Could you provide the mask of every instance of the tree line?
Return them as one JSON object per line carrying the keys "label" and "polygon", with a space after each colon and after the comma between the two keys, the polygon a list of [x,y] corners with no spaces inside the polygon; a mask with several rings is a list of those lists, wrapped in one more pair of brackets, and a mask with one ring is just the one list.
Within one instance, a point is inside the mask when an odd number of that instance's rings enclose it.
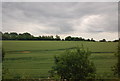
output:
{"label": "tree line", "polygon": [[[0,32],[0,36],[1,34],[0,38],[1,36],[0,40],[44,40],[55,41],[53,40],[58,41],[90,41],[94,42],[97,41],[92,38],[90,39],[85,39],[81,37],[76,37],[68,36],[64,38],[66,39],[60,39],[62,38],[58,35],[55,36],[55,37],[51,35],[52,36],[44,36],[44,35],[36,37],[29,33],[27,32],[23,33],[9,32],[11,33],[6,32],[4,33]],[[101,39],[103,40],[99,40],[99,42],[107,42],[106,39]],[[120,40],[115,40],[112,42],[117,42]],[[107,41],[110,42],[112,41]]]}

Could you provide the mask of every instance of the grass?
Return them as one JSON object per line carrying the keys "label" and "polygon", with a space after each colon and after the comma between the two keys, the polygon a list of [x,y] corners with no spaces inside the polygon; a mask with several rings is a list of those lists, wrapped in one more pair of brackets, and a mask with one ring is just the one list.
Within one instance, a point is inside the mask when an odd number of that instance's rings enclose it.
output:
{"label": "grass", "polygon": [[[102,78],[116,78],[113,76],[113,72],[111,71],[111,67],[117,62],[116,57],[115,57],[113,52],[115,52],[117,48],[117,43],[113,42],[89,42],[71,41],[3,41],[3,47],[5,50],[6,54],[4,63],[5,67],[9,69],[9,71],[10,75],[4,76],[8,79],[11,78],[19,78],[19,77],[24,79],[24,78],[28,77],[29,78],[47,78],[49,75],[48,71],[49,71],[54,64],[54,59],[52,58],[56,55],[59,55],[65,52],[63,51],[68,48],[72,48],[77,46],[81,46],[83,44],[85,48],[90,48],[88,49],[92,52],[106,52],[106,53],[96,53],[92,53],[90,59],[94,62],[97,69],[97,74],[98,76],[102,76]],[[112,53],[107,53],[108,52],[110,52]]]}

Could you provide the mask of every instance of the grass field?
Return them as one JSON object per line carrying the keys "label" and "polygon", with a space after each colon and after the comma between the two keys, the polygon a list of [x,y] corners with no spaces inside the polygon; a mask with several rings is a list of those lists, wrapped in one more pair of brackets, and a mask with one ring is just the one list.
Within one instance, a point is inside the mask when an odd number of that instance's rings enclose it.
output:
{"label": "grass field", "polygon": [[25,78],[47,78],[49,75],[48,71],[49,71],[54,64],[54,59],[53,59],[55,55],[59,55],[63,53],[64,53],[65,49],[72,48],[78,46],[84,45],[84,47],[89,49],[92,52],[95,52],[91,54],[91,55],[90,59],[94,62],[97,69],[97,76],[104,78],[115,78],[113,75],[113,71],[112,73],[111,68],[116,62],[117,61],[115,55],[114,57],[114,53],[117,49],[117,43],[113,42],[89,42],[71,41],[3,41],[3,47],[6,53],[5,60],[4,62],[5,68],[8,68],[9,73],[10,74],[4,77],[9,78],[19,78],[19,77],[24,79]]}

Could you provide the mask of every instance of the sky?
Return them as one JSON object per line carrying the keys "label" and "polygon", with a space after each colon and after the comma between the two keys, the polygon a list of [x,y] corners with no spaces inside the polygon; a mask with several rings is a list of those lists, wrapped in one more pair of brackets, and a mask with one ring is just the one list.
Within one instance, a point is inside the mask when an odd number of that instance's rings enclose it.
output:
{"label": "sky", "polygon": [[64,38],[67,36],[74,36],[86,38],[94,38],[95,40],[99,40],[104,38],[108,40],[113,40],[118,38],[118,3],[116,2],[3,2],[2,5],[2,32],[14,32],[21,33],[28,32],[35,36],[44,35],[58,35]]}

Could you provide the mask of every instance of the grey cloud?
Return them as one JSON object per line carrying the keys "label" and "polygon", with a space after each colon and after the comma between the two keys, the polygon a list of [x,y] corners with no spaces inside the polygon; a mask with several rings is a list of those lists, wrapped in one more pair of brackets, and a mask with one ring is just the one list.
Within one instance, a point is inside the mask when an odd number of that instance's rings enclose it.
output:
{"label": "grey cloud", "polygon": [[[21,25],[21,30],[21,31],[25,31],[25,28],[22,28],[22,27],[26,27],[26,31],[28,29],[29,32],[29,28],[32,29],[31,33],[35,31],[37,32],[46,33],[60,34],[64,33],[68,33],[77,32],[76,30],[79,30],[84,29],[81,27],[85,27],[84,28],[85,31],[82,32],[87,32],[94,33],[99,32],[97,33],[106,32],[116,32],[117,30],[117,8],[117,3],[113,2],[114,3],[104,2],[99,3],[91,2],[66,2],[58,2],[60,3],[53,2],[55,3],[49,2],[46,3],[42,2],[18,2],[20,3],[12,2],[4,2],[2,7],[3,9],[3,31],[18,31],[18,30]],[[89,21],[92,23],[85,22],[83,23],[84,25],[85,26],[81,25],[82,21],[83,18],[91,16],[92,15],[100,15],[104,18],[100,20],[99,19],[99,18],[93,22],[89,19]],[[79,23],[78,27],[75,27],[77,24],[76,24],[72,21],[77,21],[78,25]],[[34,27],[29,26],[27,27],[27,24],[31,24],[29,23],[33,24]],[[34,25],[37,24],[37,27]]]}

